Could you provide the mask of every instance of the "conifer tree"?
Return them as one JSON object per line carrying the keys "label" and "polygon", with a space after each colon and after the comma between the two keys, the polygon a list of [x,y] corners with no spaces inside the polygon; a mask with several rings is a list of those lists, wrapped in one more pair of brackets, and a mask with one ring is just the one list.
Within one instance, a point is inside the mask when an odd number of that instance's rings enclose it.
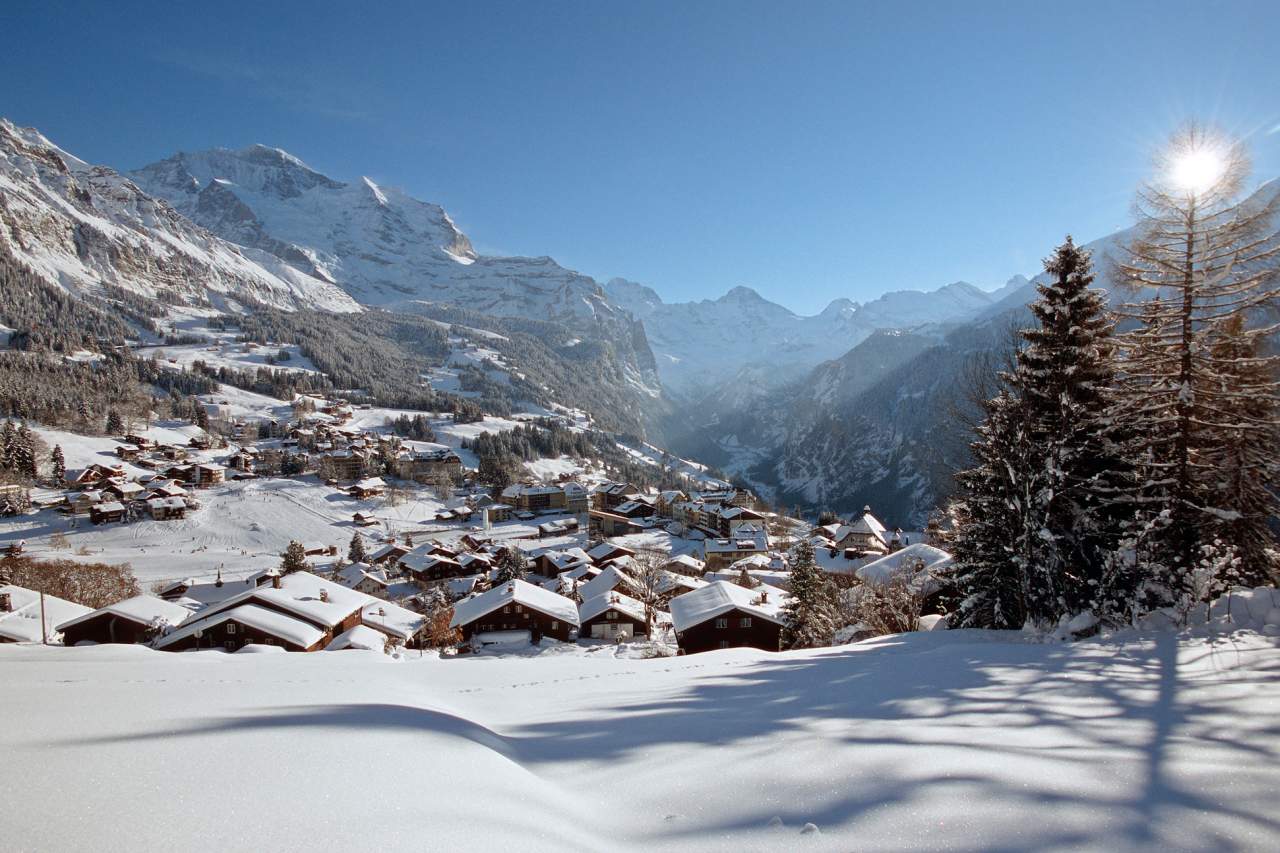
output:
{"label": "conifer tree", "polygon": [[500,550],[495,564],[496,574],[494,583],[499,584],[514,580],[523,580],[528,572],[528,564],[524,555],[517,547],[509,546]]}
{"label": "conifer tree", "polygon": [[[1216,466],[1232,442],[1266,441],[1280,398],[1274,387],[1237,388],[1234,383],[1245,380],[1231,355],[1214,355],[1216,335],[1233,315],[1249,316],[1280,296],[1275,286],[1280,239],[1272,227],[1279,197],[1272,193],[1269,203],[1238,203],[1250,165],[1242,144],[1194,124],[1177,132],[1158,166],[1158,175],[1139,192],[1139,234],[1128,246],[1118,270],[1139,298],[1123,308],[1140,325],[1120,339],[1125,362],[1113,417],[1117,423],[1139,424],[1126,455],[1141,464],[1142,479],[1134,493],[1140,507],[1134,525],[1145,531],[1145,606],[1179,605],[1199,593],[1195,576],[1224,519],[1253,514],[1253,509],[1220,505],[1225,495]],[[1238,420],[1244,394],[1268,406],[1260,422]],[[1258,327],[1238,332],[1233,347],[1244,348],[1268,329]],[[1258,359],[1249,366],[1274,370],[1275,360]]]}
{"label": "conifer tree", "polygon": [[55,484],[62,485],[66,483],[66,467],[64,454],[59,444],[55,445],[52,451],[51,456],[52,477]]}
{"label": "conifer tree", "polygon": [[808,648],[831,645],[836,628],[836,589],[817,565],[812,544],[806,539],[801,539],[792,550],[790,595],[783,609],[784,624],[781,640],[783,648]]}
{"label": "conifer tree", "polygon": [[309,568],[306,559],[305,547],[299,542],[292,539],[283,554],[280,566],[281,572],[285,574],[300,571],[305,571]]}
{"label": "conifer tree", "polygon": [[950,574],[960,603],[955,616],[957,627],[1011,629],[1023,627],[1027,619],[1026,563],[1018,547],[1026,541],[1024,533],[1025,514],[1021,510],[1038,488],[1028,464],[1028,439],[1023,406],[1005,389],[984,404],[985,417],[971,446],[975,462],[973,467],[955,475],[960,493],[949,509],[953,519],[953,567]]}
{"label": "conifer tree", "polygon": [[1209,471],[1214,475],[1209,485],[1210,505],[1226,510],[1207,519],[1205,538],[1231,546],[1239,561],[1211,583],[1210,596],[1221,595],[1233,585],[1256,587],[1277,582],[1276,537],[1270,522],[1280,516],[1280,460],[1275,449],[1280,446],[1276,392],[1278,387],[1271,359],[1262,355],[1258,338],[1250,334],[1243,314],[1237,313],[1219,325],[1208,359],[1217,372],[1221,399],[1219,410],[1225,426],[1203,454]]}
{"label": "conifer tree", "polygon": [[0,430],[0,470],[4,470],[12,476],[17,476],[16,452],[17,430],[12,420],[6,420]]}
{"label": "conifer tree", "polygon": [[24,422],[12,437],[12,448],[10,454],[13,469],[17,476],[28,483],[34,481],[38,475],[38,468],[35,447],[35,438],[28,426]]}
{"label": "conifer tree", "polygon": [[118,412],[113,408],[108,410],[105,428],[107,434],[113,436],[121,435],[124,431],[124,427],[123,422]]}
{"label": "conifer tree", "polygon": [[364,542],[359,532],[356,532],[351,539],[348,552],[348,561],[352,563],[363,563],[367,561],[367,555]]}
{"label": "conifer tree", "polygon": [[1126,468],[1115,449],[1109,409],[1115,374],[1112,335],[1113,324],[1100,291],[1089,289],[1093,279],[1089,254],[1068,238],[1043,265],[1051,280],[1038,286],[1039,298],[1029,306],[1037,325],[1020,332],[1024,344],[1015,356],[1015,367],[1008,381],[1026,431],[1024,464],[1035,488],[1017,490],[1026,500],[1014,509],[1021,519],[1016,553],[1027,575],[1025,582],[1027,617],[1044,627],[1051,627],[1063,617],[1086,611],[1108,611],[1114,598],[1128,599],[1124,591],[1102,590],[1103,565],[1119,539]]}

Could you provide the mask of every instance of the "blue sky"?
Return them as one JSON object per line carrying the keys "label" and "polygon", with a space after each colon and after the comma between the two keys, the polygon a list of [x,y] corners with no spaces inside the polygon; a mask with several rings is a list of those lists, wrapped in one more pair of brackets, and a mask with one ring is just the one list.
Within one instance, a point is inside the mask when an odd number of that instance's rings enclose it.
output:
{"label": "blue sky", "polygon": [[712,298],[742,283],[799,312],[816,312],[838,295],[864,301],[893,288],[933,288],[961,278],[990,289],[1015,273],[1031,273],[1066,232],[1088,240],[1128,225],[1130,200],[1160,140],[1185,117],[1204,118],[1251,139],[1259,179],[1280,176],[1280,3],[817,2],[569,3],[69,3],[8,0],[0,13],[5,49],[0,54],[0,114],[39,129],[78,156],[127,170],[182,150],[264,143],[285,148],[327,174],[346,180],[364,174],[445,206],[481,251],[548,255],[600,279],[620,275],[652,285],[667,301]]}

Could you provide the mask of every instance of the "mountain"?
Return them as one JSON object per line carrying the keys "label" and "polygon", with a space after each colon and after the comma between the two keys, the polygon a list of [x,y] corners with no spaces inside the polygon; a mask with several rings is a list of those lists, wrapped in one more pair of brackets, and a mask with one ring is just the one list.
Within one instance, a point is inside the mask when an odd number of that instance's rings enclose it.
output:
{"label": "mountain", "polygon": [[604,286],[609,300],[643,320],[663,385],[691,401],[722,394],[725,385],[743,382],[742,370],[763,367],[763,378],[773,386],[798,378],[817,365],[845,353],[879,329],[917,329],[968,320],[992,305],[1000,297],[960,281],[930,292],[905,290],[888,293],[863,305],[847,299],[835,299],[819,314],[804,317],[764,298],[751,288],[738,286],[716,300],[666,304],[654,290],[642,284],[615,277]]}
{"label": "mountain", "polygon": [[[906,527],[919,524],[951,491],[953,470],[967,463],[968,428],[965,419],[975,414],[970,394],[975,377],[991,377],[1015,342],[1012,334],[1032,321],[1027,305],[1037,297],[1036,286],[1050,279],[1044,272],[1031,279],[1017,275],[996,293],[982,294],[989,302],[964,322],[919,327],[916,331],[877,331],[841,356],[821,364],[782,386],[759,391],[759,377],[742,377],[757,386],[752,394],[710,394],[696,412],[669,426],[673,452],[695,457],[744,479],[778,503],[831,509],[851,513],[869,503],[882,519]],[[1093,257],[1095,284],[1114,304],[1134,298],[1116,281],[1114,263],[1133,231],[1128,228],[1085,244]],[[1280,195],[1280,180],[1263,184],[1245,203],[1261,205]],[[981,301],[965,286],[950,285],[950,297],[966,310]],[[884,296],[881,304],[894,305],[897,294]],[[1280,319],[1278,311],[1261,318],[1273,323]]]}
{"label": "mountain", "polygon": [[348,183],[325,176],[283,150],[257,145],[238,150],[219,149],[177,154],[129,174],[145,191],[165,200],[188,218],[224,238],[266,252],[300,272],[335,284],[361,303],[395,309],[414,302],[445,303],[493,316],[557,321],[585,331],[624,328],[629,320],[617,311],[594,279],[564,268],[548,257],[492,257],[479,255],[442,208],[366,178]]}
{"label": "mountain", "polygon": [[36,131],[0,118],[0,250],[27,265],[48,280],[76,294],[109,294],[113,288],[168,302],[234,310],[247,305],[260,304],[284,309],[313,308],[336,312],[357,312],[361,306],[333,283],[311,275],[260,249],[235,245],[198,226],[109,167],[91,165],[56,146]]}

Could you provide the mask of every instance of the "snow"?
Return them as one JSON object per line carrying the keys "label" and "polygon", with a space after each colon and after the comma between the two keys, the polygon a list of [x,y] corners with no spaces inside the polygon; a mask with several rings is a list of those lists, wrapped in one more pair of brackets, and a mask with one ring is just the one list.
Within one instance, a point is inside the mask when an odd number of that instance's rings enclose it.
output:
{"label": "snow", "polygon": [[[1270,850],[1280,845],[1274,798],[1280,782],[1274,710],[1280,700],[1280,643],[1245,631],[1203,640],[1165,633],[1112,641],[1049,644],[1024,641],[1018,633],[951,631],[888,637],[836,649],[776,654],[744,649],[651,660],[617,658],[612,647],[545,649],[522,654],[387,659],[366,654],[168,654],[135,647],[0,647],[0,749],[7,772],[0,835],[12,849],[100,850],[104,839],[126,838],[132,850],[299,849],[322,837],[326,847],[398,850],[910,850]],[[375,765],[380,778],[415,779],[408,797],[363,782]]]}
{"label": "snow", "polygon": [[580,622],[584,622],[612,609],[624,614],[639,622],[645,622],[645,609],[643,603],[629,596],[617,592],[607,591],[586,599],[578,608],[578,614]]}
{"label": "snow", "polygon": [[90,608],[49,595],[43,597],[43,631],[41,622],[42,604],[39,592],[14,585],[0,585],[0,595],[9,595],[10,607],[9,612],[0,612],[0,643],[42,643],[46,638],[51,642],[57,639],[56,626],[90,613]]}
{"label": "snow", "polygon": [[326,651],[332,651],[352,649],[382,652],[385,648],[386,636],[378,631],[365,625],[358,625],[335,637],[326,647]]}
{"label": "snow", "polygon": [[855,570],[856,575],[865,582],[874,583],[886,583],[904,568],[923,563],[925,571],[932,571],[943,567],[951,561],[951,555],[945,551],[924,543],[916,543],[905,547],[893,553],[865,564]]}

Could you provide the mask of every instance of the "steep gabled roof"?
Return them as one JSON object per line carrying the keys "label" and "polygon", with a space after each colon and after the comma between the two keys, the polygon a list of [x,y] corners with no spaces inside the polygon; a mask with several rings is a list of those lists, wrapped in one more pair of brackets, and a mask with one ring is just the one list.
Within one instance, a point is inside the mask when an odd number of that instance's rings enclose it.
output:
{"label": "steep gabled roof", "polygon": [[577,608],[572,600],[551,591],[521,580],[514,580],[497,586],[482,594],[456,604],[450,626],[457,627],[468,624],[506,605],[519,604],[574,626],[579,625]]}
{"label": "steep gabled roof", "polygon": [[[750,590],[726,581],[716,581],[704,587],[673,598],[669,604],[676,632],[683,631],[734,610],[741,611],[779,625],[785,622],[782,613],[783,601],[785,594],[782,590],[764,585]],[[767,600],[762,600],[762,593],[767,593]]]}
{"label": "steep gabled roof", "polygon": [[143,594],[121,601],[76,617],[57,626],[59,632],[105,614],[117,616],[144,625],[160,623],[179,625],[192,615],[192,611],[186,607],[154,596]]}

